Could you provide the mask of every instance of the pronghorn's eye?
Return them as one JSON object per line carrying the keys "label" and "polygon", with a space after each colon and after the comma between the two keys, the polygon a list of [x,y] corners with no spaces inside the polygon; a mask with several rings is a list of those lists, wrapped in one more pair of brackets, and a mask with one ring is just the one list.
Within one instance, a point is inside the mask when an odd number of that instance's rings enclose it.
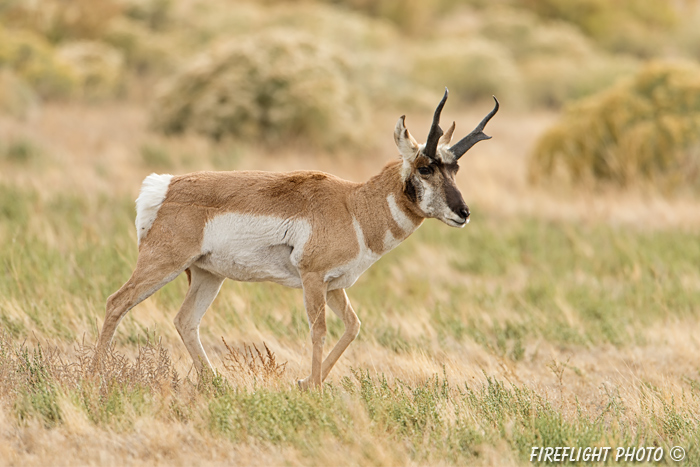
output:
{"label": "pronghorn's eye", "polygon": [[428,175],[432,174],[432,169],[428,166],[418,167],[418,172],[422,175]]}

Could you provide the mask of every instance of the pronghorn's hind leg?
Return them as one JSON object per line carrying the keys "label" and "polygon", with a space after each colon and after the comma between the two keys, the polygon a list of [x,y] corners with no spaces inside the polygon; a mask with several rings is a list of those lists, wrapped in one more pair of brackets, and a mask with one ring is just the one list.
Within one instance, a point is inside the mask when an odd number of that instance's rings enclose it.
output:
{"label": "pronghorn's hind leg", "polygon": [[131,309],[154,293],[169,282],[173,280],[198,258],[199,253],[190,254],[171,249],[141,247],[136,267],[128,281],[116,292],[107,299],[105,319],[98,343],[96,355],[99,359],[109,347],[118,325],[122,319]]}
{"label": "pronghorn's hind leg", "polygon": [[190,287],[180,310],[174,319],[175,325],[186,347],[194,362],[197,371],[201,373],[205,366],[213,371],[213,368],[202,346],[199,335],[199,326],[203,316],[217,295],[225,278],[211,273],[193,265],[189,268],[188,277],[190,281]]}

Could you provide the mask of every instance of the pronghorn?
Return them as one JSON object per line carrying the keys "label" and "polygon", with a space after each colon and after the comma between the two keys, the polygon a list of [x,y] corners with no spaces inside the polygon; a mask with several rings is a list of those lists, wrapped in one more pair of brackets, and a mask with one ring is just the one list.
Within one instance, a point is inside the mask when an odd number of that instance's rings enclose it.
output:
{"label": "pronghorn", "polygon": [[[404,240],[420,226],[425,218],[436,218],[453,227],[463,228],[469,221],[470,212],[455,182],[459,158],[477,142],[490,138],[482,130],[500,108],[497,99],[493,109],[470,134],[450,148],[455,122],[444,134],[439,125],[440,114],[448,96],[447,89],[436,110],[426,143],[419,145],[405,126],[405,115],[398,120],[393,134],[401,158],[388,163],[379,174],[364,183],[353,183],[325,173],[314,171],[279,173],[257,171],[199,172],[178,176],[152,174],[144,180],[136,205],[136,223],[139,252],[135,270],[128,281],[107,300],[105,320],[98,344],[98,358],[110,345],[117,326],[126,313],[184,271],[189,278],[189,291],[173,321],[198,371],[213,369],[199,338],[199,322],[218,293],[225,278],[241,281],[271,281],[287,286],[302,289],[312,342],[311,375],[298,382],[300,388],[320,387],[337,360],[359,333],[360,322],[345,292],[369,266]],[[326,331],[325,304],[344,321],[345,332],[326,358],[322,359]]]}

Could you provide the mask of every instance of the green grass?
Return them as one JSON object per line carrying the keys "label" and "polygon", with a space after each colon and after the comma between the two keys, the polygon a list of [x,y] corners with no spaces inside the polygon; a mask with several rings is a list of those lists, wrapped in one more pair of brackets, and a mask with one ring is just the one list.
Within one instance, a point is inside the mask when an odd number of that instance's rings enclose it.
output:
{"label": "green grass", "polygon": [[[700,310],[699,264],[700,246],[695,233],[669,230],[657,231],[629,228],[624,229],[603,225],[586,226],[527,219],[504,221],[487,218],[470,226],[467,232],[428,226],[416,234],[416,243],[442,245],[455,273],[476,280],[469,288],[449,284],[450,298],[435,315],[438,324],[458,334],[461,327],[454,325],[454,318],[461,315],[463,322],[473,321],[483,311],[501,313],[506,309],[511,318],[482,331],[497,338],[522,338],[523,334],[538,335],[555,342],[627,344],[636,340],[642,331],[670,317],[696,319]],[[564,316],[564,308],[572,310],[569,321]],[[498,285],[491,290],[486,286],[494,283]]]}

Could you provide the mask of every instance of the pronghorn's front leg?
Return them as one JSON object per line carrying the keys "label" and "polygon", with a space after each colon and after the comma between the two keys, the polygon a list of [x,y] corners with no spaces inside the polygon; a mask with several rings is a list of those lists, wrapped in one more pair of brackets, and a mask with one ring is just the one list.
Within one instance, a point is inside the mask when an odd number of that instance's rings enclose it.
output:
{"label": "pronghorn's front leg", "polygon": [[323,280],[323,275],[319,273],[306,273],[302,275],[302,283],[304,294],[304,301],[310,328],[312,344],[313,348],[312,353],[311,375],[303,380],[298,381],[300,389],[307,389],[310,385],[321,388],[322,378],[322,371],[323,349],[326,332],[325,309],[326,301],[327,285]]}
{"label": "pronghorn's front leg", "polygon": [[322,371],[322,381],[324,381],[339,358],[359,333],[361,323],[353,309],[349,301],[344,289],[337,289],[328,292],[327,297],[328,304],[335,314],[344,321],[345,328],[345,332],[324,361]]}

